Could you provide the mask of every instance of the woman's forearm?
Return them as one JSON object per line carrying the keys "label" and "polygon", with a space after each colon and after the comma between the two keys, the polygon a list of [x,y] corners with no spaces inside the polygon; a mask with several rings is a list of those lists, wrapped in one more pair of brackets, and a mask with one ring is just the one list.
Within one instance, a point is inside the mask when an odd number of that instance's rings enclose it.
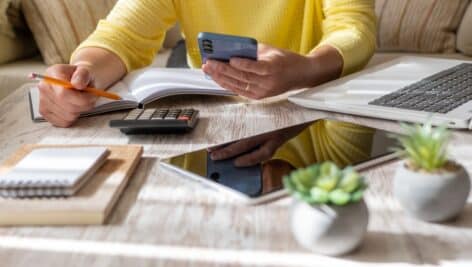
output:
{"label": "woman's forearm", "polygon": [[105,49],[92,47],[91,47],[78,50],[71,61],[71,64],[84,67],[88,69],[92,75],[94,80],[93,81],[94,86],[98,88],[107,88],[122,78],[127,72],[125,65],[121,59],[113,53]]}
{"label": "woman's forearm", "polygon": [[339,52],[333,47],[328,45],[324,45],[310,53],[307,57],[309,61],[309,66],[304,70],[300,70],[305,72],[306,77],[305,84],[300,84],[299,88],[316,86],[324,83],[330,81],[334,80],[340,77],[342,73],[344,63],[343,58]]}

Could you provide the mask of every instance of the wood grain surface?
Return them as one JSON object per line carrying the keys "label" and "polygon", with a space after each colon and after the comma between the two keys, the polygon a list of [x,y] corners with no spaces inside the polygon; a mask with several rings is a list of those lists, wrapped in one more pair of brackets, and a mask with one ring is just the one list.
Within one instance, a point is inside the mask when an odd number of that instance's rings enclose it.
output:
{"label": "wood grain surface", "polygon": [[[307,121],[328,117],[398,132],[397,123],[304,109],[287,102],[283,97],[257,102],[236,98],[206,97],[175,97],[158,102],[158,107],[193,107],[201,110],[202,119],[193,133],[176,136],[126,136],[107,126],[109,119],[123,117],[123,112],[83,119],[70,129],[55,128],[46,123],[35,124],[31,122],[26,99],[26,86],[0,102],[0,161],[26,143],[51,144],[138,144],[144,146],[144,157],[106,225],[79,227],[0,227],[0,266],[45,266],[50,267],[71,266],[472,266],[472,202],[468,204],[464,212],[459,218],[444,224],[425,223],[406,216],[392,196],[391,178],[398,162],[393,162],[368,170],[365,174],[371,184],[365,198],[371,214],[368,233],[362,246],[352,254],[337,259],[311,253],[303,249],[293,240],[288,223],[291,200],[287,198],[264,205],[246,206],[161,169],[158,158],[169,156]],[[472,138],[469,131],[455,131],[450,154],[468,169],[472,171]]]}

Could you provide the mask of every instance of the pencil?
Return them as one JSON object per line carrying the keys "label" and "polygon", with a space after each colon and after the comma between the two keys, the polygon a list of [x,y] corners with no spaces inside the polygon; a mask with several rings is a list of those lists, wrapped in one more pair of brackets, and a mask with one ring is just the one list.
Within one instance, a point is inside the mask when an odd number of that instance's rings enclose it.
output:
{"label": "pencil", "polygon": [[[48,76],[42,75],[36,73],[32,73],[29,75],[29,79],[42,80],[48,84],[61,86],[66,89],[78,90],[79,89],[75,89],[71,83],[66,81],[53,78]],[[87,87],[87,88],[80,90],[81,91],[87,92],[95,95],[96,96],[103,97],[114,100],[120,100],[122,99],[119,95],[102,90],[91,87]]]}

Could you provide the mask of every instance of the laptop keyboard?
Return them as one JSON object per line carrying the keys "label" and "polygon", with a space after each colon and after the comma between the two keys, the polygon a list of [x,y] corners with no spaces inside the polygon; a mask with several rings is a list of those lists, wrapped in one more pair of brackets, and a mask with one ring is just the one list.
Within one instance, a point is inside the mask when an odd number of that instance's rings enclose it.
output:
{"label": "laptop keyboard", "polygon": [[375,105],[420,111],[440,113],[447,113],[472,99],[472,63],[464,63],[428,77],[418,82],[407,86],[401,89],[381,97],[369,102],[370,105]]}

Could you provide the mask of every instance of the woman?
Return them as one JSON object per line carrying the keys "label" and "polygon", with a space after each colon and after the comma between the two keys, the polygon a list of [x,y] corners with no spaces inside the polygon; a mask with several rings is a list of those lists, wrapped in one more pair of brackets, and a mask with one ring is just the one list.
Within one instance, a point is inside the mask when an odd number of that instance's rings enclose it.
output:
{"label": "woman", "polygon": [[[160,47],[167,29],[179,21],[186,41],[190,67],[201,68],[223,87],[246,97],[257,99],[272,96],[294,89],[317,85],[361,69],[369,60],[375,50],[375,29],[374,0],[241,0],[235,1],[191,0],[120,0],[107,18],[100,22],[96,30],[73,54],[70,65],[56,65],[49,68],[47,73],[58,78],[70,80],[77,89],[84,89],[88,84],[100,88],[106,88],[121,78],[128,72],[149,65]],[[260,43],[257,62],[241,59],[233,59],[229,65],[211,60],[202,67],[197,44],[197,34],[202,31],[231,34],[256,38]],[[56,126],[63,127],[71,126],[77,119],[80,113],[90,110],[96,101],[95,96],[40,83],[40,111],[43,117]]]}

